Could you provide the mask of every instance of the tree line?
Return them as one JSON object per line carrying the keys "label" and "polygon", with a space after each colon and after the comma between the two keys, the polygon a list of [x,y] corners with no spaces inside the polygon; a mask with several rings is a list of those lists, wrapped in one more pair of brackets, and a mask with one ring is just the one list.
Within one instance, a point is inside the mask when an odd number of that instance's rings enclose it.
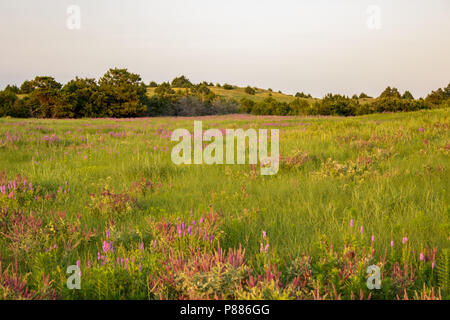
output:
{"label": "tree line", "polygon": [[[126,69],[111,69],[98,80],[87,78],[76,78],[63,85],[50,76],[39,76],[32,80],[25,81],[20,87],[9,85],[0,93],[0,117],[6,116],[22,118],[78,118],[115,117],[113,118],[152,116],[195,116],[240,113],[246,113],[258,115],[328,115],[351,116],[383,112],[412,111],[450,106],[450,84],[446,87],[432,92],[424,99],[415,99],[409,91],[402,94],[395,88],[387,87],[378,98],[372,99],[364,93],[350,97],[337,94],[329,94],[321,99],[313,99],[311,94],[297,93],[294,100],[290,103],[278,101],[270,95],[260,103],[248,98],[243,98],[239,101],[218,96],[210,88],[214,84],[206,82],[194,84],[184,76],[178,77],[169,82],[158,84],[153,81],[146,86],[138,74],[131,73]],[[255,95],[256,89],[249,86],[244,91],[249,95]],[[234,86],[227,84],[215,86],[228,90],[235,90]],[[154,95],[147,96],[147,88],[154,88]]]}

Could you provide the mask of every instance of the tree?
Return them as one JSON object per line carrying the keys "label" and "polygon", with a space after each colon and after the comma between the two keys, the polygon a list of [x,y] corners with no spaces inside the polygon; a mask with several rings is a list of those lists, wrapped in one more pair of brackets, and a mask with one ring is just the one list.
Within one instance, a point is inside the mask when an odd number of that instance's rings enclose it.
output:
{"label": "tree", "polygon": [[155,81],[151,81],[149,84],[150,89],[151,88],[155,88],[159,86],[158,85]]}
{"label": "tree", "polygon": [[297,92],[295,95],[296,98],[312,98],[311,94],[306,94],[303,92]]}
{"label": "tree", "polygon": [[62,88],[60,104],[58,104],[57,117],[64,117],[75,118],[84,117],[98,117],[102,115],[100,100],[100,96],[99,87],[95,79],[88,79],[90,78],[82,79],[76,77],[76,79],[70,81]]}
{"label": "tree", "polygon": [[2,90],[4,91],[0,91],[0,117],[7,116],[13,116],[12,114],[12,110],[15,103],[18,99],[17,95],[13,92],[9,90]]}
{"label": "tree", "polygon": [[310,106],[310,103],[304,98],[296,98],[296,99],[292,101],[289,105],[291,110],[290,111],[290,115],[304,115],[308,114]]}
{"label": "tree", "polygon": [[141,115],[145,112],[146,108],[145,104],[146,100],[146,88],[139,75],[128,72],[127,69],[111,69],[99,80],[99,89],[100,93],[99,102],[102,107],[102,116],[117,117],[135,117]]}
{"label": "tree", "polygon": [[7,91],[9,91],[15,94],[19,94],[20,93],[20,89],[15,85],[7,85],[4,90]]}
{"label": "tree", "polygon": [[242,99],[241,97],[240,103],[241,107],[241,111],[244,113],[248,113],[248,114],[252,113],[252,111],[256,103],[252,100],[245,97],[243,97]]}
{"label": "tree", "polygon": [[248,85],[245,89],[245,93],[246,93],[250,95],[255,95],[256,93],[255,89],[249,86]]}
{"label": "tree", "polygon": [[315,102],[311,110],[311,114],[326,115],[351,116],[355,115],[358,108],[359,110],[359,103],[357,100],[351,99],[345,96],[339,95],[335,95],[331,94],[328,94],[320,101]]}
{"label": "tree", "polygon": [[369,96],[365,93],[364,92],[359,95],[359,99],[363,99],[370,98],[370,96]]}
{"label": "tree", "polygon": [[401,97],[401,96],[397,88],[392,88],[388,86],[385,90],[381,93],[380,98],[396,98],[400,99]]}
{"label": "tree", "polygon": [[158,95],[163,96],[171,95],[175,94],[175,92],[172,88],[170,84],[167,82],[163,82],[155,89],[155,93]]}
{"label": "tree", "polygon": [[44,118],[51,118],[56,116],[56,107],[59,102],[60,94],[59,90],[60,90],[62,85],[56,81],[53,77],[47,76],[39,76],[30,82],[31,89],[31,93],[29,95],[30,99],[27,103],[30,108],[30,112],[33,117]]}
{"label": "tree", "polygon": [[171,86],[175,88],[188,88],[192,87],[193,84],[183,75],[182,76],[174,78],[172,81]]}
{"label": "tree", "polygon": [[430,107],[437,107],[447,101],[447,104],[450,97],[450,83],[446,88],[442,89],[442,88],[437,89],[436,91],[432,91],[426,98],[425,100],[426,104]]}
{"label": "tree", "polygon": [[426,103],[432,107],[436,107],[443,103],[445,99],[445,93],[443,89],[440,88],[435,91],[433,91],[425,98]]}
{"label": "tree", "polygon": [[28,94],[33,90],[32,86],[31,81],[27,80],[25,81],[24,81],[20,87],[20,93],[24,94]]}
{"label": "tree", "polygon": [[413,100],[414,100],[414,98],[412,94],[409,91],[405,91],[403,95],[402,94],[402,99]]}
{"label": "tree", "polygon": [[224,84],[223,87],[223,89],[228,90],[233,90],[234,88],[232,85],[228,84]]}

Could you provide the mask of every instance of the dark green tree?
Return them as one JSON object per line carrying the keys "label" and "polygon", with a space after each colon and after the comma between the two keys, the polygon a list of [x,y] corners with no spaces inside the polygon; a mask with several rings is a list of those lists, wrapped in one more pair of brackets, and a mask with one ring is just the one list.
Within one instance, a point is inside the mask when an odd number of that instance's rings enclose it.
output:
{"label": "dark green tree", "polygon": [[245,89],[245,93],[246,93],[250,95],[254,95],[256,94],[256,90],[253,88],[249,86],[248,85]]}
{"label": "dark green tree", "polygon": [[146,109],[145,103],[147,98],[146,93],[146,87],[139,75],[128,72],[127,69],[110,69],[99,81],[99,86],[100,96],[98,100],[102,107],[102,116],[115,117],[136,117],[145,113]]}
{"label": "dark green tree", "polygon": [[86,117],[98,117],[102,115],[100,94],[98,86],[95,79],[88,79],[90,78],[83,79],[77,78],[68,82],[61,90],[61,99],[57,109],[57,117],[64,117],[75,118]]}
{"label": "dark green tree", "polygon": [[171,85],[167,82],[163,82],[155,89],[155,93],[158,95],[162,96],[166,96],[175,94],[175,90],[172,89]]}
{"label": "dark green tree", "polygon": [[192,87],[193,84],[189,81],[190,80],[183,75],[182,76],[174,78],[171,83],[171,86],[174,88],[188,88]]}
{"label": "dark green tree", "polygon": [[33,90],[32,86],[31,81],[27,80],[25,81],[24,81],[20,87],[20,93],[23,94],[28,94]]}
{"label": "dark green tree", "polygon": [[396,98],[400,99],[401,97],[401,96],[397,88],[392,88],[388,86],[385,90],[381,93],[380,98]]}
{"label": "dark green tree", "polygon": [[60,101],[60,90],[62,85],[56,81],[53,77],[47,76],[39,76],[31,81],[31,93],[29,94],[30,100],[26,103],[30,108],[30,112],[33,117],[44,118],[52,118],[56,116],[57,110],[57,106]]}
{"label": "dark green tree", "polygon": [[409,91],[405,91],[403,95],[402,94],[402,99],[413,100],[414,100],[414,98],[412,94]]}

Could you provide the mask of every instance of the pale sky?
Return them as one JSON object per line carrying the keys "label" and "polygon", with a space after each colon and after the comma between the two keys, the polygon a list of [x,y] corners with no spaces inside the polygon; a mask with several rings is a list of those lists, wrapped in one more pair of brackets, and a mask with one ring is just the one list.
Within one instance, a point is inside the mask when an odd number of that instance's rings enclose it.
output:
{"label": "pale sky", "polygon": [[[424,96],[432,90],[446,86],[450,81],[450,0],[219,0],[0,0],[0,89],[7,84],[21,84],[24,80],[33,78],[37,75],[50,75],[63,84],[76,76],[100,78],[110,67],[123,67],[141,75],[146,84],[153,79],[159,83],[183,74],[195,82],[207,81],[234,84],[244,86],[249,85],[292,93],[303,91],[319,97],[329,92],[347,94],[365,92],[376,97],[388,85],[397,87],[401,91],[410,90],[415,97]],[[81,27],[78,31],[67,28],[67,7],[77,4],[81,10]],[[371,29],[366,25],[370,17],[367,10],[372,4],[380,7],[381,29]]]}

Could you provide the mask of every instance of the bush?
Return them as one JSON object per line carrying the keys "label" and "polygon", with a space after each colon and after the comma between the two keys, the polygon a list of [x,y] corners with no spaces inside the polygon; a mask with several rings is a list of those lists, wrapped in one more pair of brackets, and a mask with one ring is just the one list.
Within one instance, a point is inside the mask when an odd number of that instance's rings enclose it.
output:
{"label": "bush", "polygon": [[192,87],[193,84],[183,75],[181,76],[176,78],[172,80],[171,85],[172,87],[177,88],[188,88]]}
{"label": "bush", "polygon": [[249,94],[250,95],[255,95],[256,93],[255,89],[251,88],[253,87],[247,86],[245,89],[245,93]]}
{"label": "bush", "polygon": [[241,112],[251,114],[256,103],[252,100],[244,97],[240,101],[241,108],[240,109]]}
{"label": "bush", "polygon": [[373,111],[378,113],[385,112],[394,112],[411,111],[415,111],[423,109],[428,109],[427,105],[425,104],[424,100],[411,100],[395,98],[380,98],[373,102],[371,107]]}
{"label": "bush", "polygon": [[358,101],[344,96],[328,94],[320,101],[315,102],[312,107],[311,112],[312,114],[321,115],[351,116],[356,115],[356,111],[359,107],[359,103]]}
{"label": "bush", "polygon": [[310,103],[305,99],[301,99],[297,98],[289,104],[290,110],[290,115],[305,115],[309,113],[310,111]]}
{"label": "bush", "polygon": [[254,107],[252,109],[252,113],[258,115],[286,115],[290,114],[291,110],[289,104],[288,104],[284,102],[280,102],[275,99],[271,97],[266,97],[262,102],[256,103]]}
{"label": "bush", "polygon": [[366,94],[366,93],[362,93],[359,95],[359,99],[372,98]]}
{"label": "bush", "polygon": [[223,89],[228,90],[232,90],[235,88],[233,86],[228,84],[224,84],[223,87]]}
{"label": "bush", "polygon": [[164,82],[158,86],[155,90],[155,93],[161,96],[164,96],[171,95],[175,94],[175,92],[172,88],[170,84],[168,82]]}
{"label": "bush", "polygon": [[397,88],[392,88],[388,86],[381,94],[379,98],[401,98],[401,96]]}
{"label": "bush", "polygon": [[306,94],[302,92],[297,92],[295,95],[296,98],[312,98],[311,94]]}

